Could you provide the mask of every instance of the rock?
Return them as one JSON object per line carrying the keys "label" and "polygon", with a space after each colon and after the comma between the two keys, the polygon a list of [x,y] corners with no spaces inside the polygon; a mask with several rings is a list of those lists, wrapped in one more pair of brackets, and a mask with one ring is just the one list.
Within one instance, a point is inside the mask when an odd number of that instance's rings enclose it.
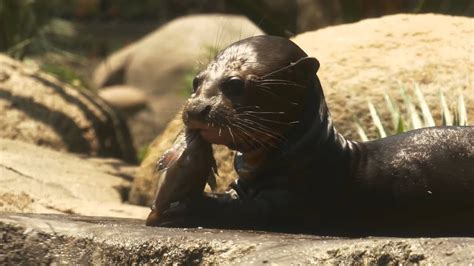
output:
{"label": "rock", "polygon": [[367,123],[371,121],[367,105],[367,100],[374,102],[385,121],[390,121],[388,111],[384,102],[383,93],[387,91],[402,103],[399,82],[411,88],[414,81],[418,83],[437,121],[441,121],[439,103],[439,89],[443,90],[452,101],[461,92],[464,96],[471,124],[474,119],[474,96],[471,79],[474,72],[474,62],[472,58],[472,36],[474,36],[473,18],[428,14],[412,15],[400,14],[374,19],[368,19],[355,23],[325,28],[295,36],[292,40],[305,50],[309,55],[314,56],[320,61],[321,66],[318,72],[335,125],[344,135],[358,139],[353,121],[354,116]]}
{"label": "rock", "polygon": [[91,158],[82,158],[77,155],[62,153],[19,141],[0,139],[0,206],[0,211],[46,213],[62,213],[88,215],[123,217],[145,218],[149,211],[148,208],[124,204],[136,169],[117,159]]}
{"label": "rock", "polygon": [[147,95],[147,108],[144,109],[134,114],[126,113],[127,123],[129,125],[131,133],[133,137],[135,146],[141,149],[147,149],[151,142],[164,130],[170,119],[181,109],[184,98],[180,95],[170,94],[166,96],[159,96]]}
{"label": "rock", "polygon": [[4,55],[0,54],[0,123],[2,127],[0,138],[13,139],[51,148],[56,150],[93,155],[121,158],[130,162],[136,161],[136,156],[128,130],[125,123],[121,119],[107,104],[96,95],[85,89],[76,89],[59,81],[51,76],[34,69]]}
{"label": "rock", "polygon": [[146,94],[142,91],[138,89],[131,86],[123,85],[118,85],[116,86],[106,87],[101,89],[98,94],[101,97],[112,106],[117,109],[121,110],[122,112],[126,112],[129,110],[132,112],[145,108],[147,103]]}
{"label": "rock", "polygon": [[[93,81],[98,88],[117,84],[128,84],[155,94],[161,94],[178,90],[183,84],[183,76],[195,68],[199,60],[207,60],[218,49],[222,48],[239,39],[264,33],[259,28],[243,16],[239,16],[210,14],[211,15],[195,15],[178,18],[164,25],[137,42],[132,44],[113,54],[97,67],[94,74]],[[121,78],[115,78],[120,73]]]}
{"label": "rock", "polygon": [[0,213],[0,233],[3,239],[0,260],[0,264],[153,264],[283,264],[330,264],[355,265],[444,264],[467,264],[474,260],[474,239],[449,237],[433,238],[368,237],[360,238],[345,238],[321,236],[244,231],[236,231],[205,229],[189,229],[145,227],[142,220],[111,218],[89,217],[70,215]]}
{"label": "rock", "polygon": [[261,30],[246,18],[242,16],[209,14],[210,15],[195,15],[182,17],[171,21],[138,41],[116,52],[110,56],[96,68],[93,77],[93,84],[98,88],[114,85],[124,84],[138,88],[145,92],[149,108],[127,119],[133,133],[135,144],[141,147],[148,145],[164,128],[164,127],[177,112],[185,100],[184,96],[191,89],[191,80],[194,75],[199,64],[205,64],[220,49],[237,40],[250,36],[262,34]]}
{"label": "rock", "polygon": [[[150,144],[148,153],[142,162],[133,182],[129,197],[129,201],[134,204],[149,206],[151,206],[155,197],[158,181],[159,181],[158,176],[155,171],[156,163],[163,153],[172,146],[175,138],[184,126],[181,118],[181,114],[178,114],[168,125],[164,131]],[[218,173],[219,175],[216,180],[218,187],[217,191],[224,191],[228,186],[237,176],[233,166],[233,162],[234,152],[221,145],[213,145],[214,157],[219,159],[217,162]]]}

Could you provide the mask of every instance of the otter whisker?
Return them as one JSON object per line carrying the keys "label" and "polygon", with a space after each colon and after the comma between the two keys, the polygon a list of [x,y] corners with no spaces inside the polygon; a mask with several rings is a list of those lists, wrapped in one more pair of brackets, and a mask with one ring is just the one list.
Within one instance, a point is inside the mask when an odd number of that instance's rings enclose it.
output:
{"label": "otter whisker", "polygon": [[256,132],[262,133],[262,134],[278,141],[286,141],[286,138],[280,134],[276,133],[264,126],[252,120],[240,119],[239,119],[237,123],[250,129]]}
{"label": "otter whisker", "polygon": [[257,126],[262,129],[266,130],[273,133],[273,131],[270,127],[263,125],[263,124],[256,121],[250,118],[246,118],[239,115],[239,120],[251,125]]}
{"label": "otter whisker", "polygon": [[274,71],[268,73],[261,77],[261,78],[265,78],[271,76],[275,74],[291,67],[291,65],[287,65],[287,66],[282,67]]}
{"label": "otter whisker", "polygon": [[264,111],[266,112],[250,111],[245,111],[246,113],[259,114],[284,114],[286,113],[282,111],[276,112],[272,112]]}
{"label": "otter whisker", "polygon": [[236,144],[235,138],[233,134],[230,126],[225,126],[228,128],[229,132],[229,134],[230,134],[232,139],[235,146],[236,148],[237,146],[237,142]]}
{"label": "otter whisker", "polygon": [[264,130],[270,133],[274,134],[274,133],[273,129],[258,122],[253,119],[249,118],[244,118],[240,117],[240,120],[243,121],[248,124],[253,126],[257,126],[259,129]]}
{"label": "otter whisker", "polygon": [[267,119],[261,118],[258,119],[266,122],[267,122],[283,125],[288,125],[297,124],[301,121],[297,120],[286,122],[282,122],[274,120]]}
{"label": "otter whisker", "polygon": [[284,79],[268,79],[262,78],[257,81],[264,82],[283,82],[287,83],[298,84],[295,82],[290,80]]}
{"label": "otter whisker", "polygon": [[[257,88],[262,91],[271,95],[272,96],[277,98],[278,99],[287,103],[288,101],[287,99],[272,92],[270,87],[259,85],[255,85],[256,87]],[[293,105],[293,103],[291,102],[289,103]]]}
{"label": "otter whisker", "polygon": [[265,86],[260,85],[256,85],[256,87],[260,89],[260,90],[265,92],[275,97],[282,98],[269,90],[271,90],[271,89]]}
{"label": "otter whisker", "polygon": [[236,119],[236,122],[247,125],[251,127],[256,127],[254,128],[264,131],[262,132],[267,132],[271,134],[275,134],[274,133],[269,127],[267,127],[264,125],[253,120],[239,117],[240,118]]}
{"label": "otter whisker", "polygon": [[262,107],[258,106],[239,106],[241,107],[236,107],[235,110],[238,111],[242,110],[246,108],[254,108],[259,109]]}
{"label": "otter whisker", "polygon": [[242,132],[245,136],[237,134],[236,135],[242,139],[248,146],[253,147],[255,146],[253,142],[252,141],[256,142],[262,146],[262,147],[266,148],[264,143],[260,141],[249,133],[241,126],[240,126],[235,123],[232,125],[240,131],[238,132]]}
{"label": "otter whisker", "polygon": [[264,86],[280,85],[296,87],[303,88],[307,88],[304,86],[299,84],[293,83],[276,82],[265,82],[267,81],[259,83],[259,85],[266,85]]}
{"label": "otter whisker", "polygon": [[295,82],[290,80],[280,79],[272,79],[258,78],[260,79],[256,79],[255,82],[260,83],[283,83],[294,84],[298,84]]}
{"label": "otter whisker", "polygon": [[234,125],[238,124],[239,125],[242,127],[238,127],[253,140],[259,144],[263,147],[267,149],[271,148],[270,147],[274,148],[278,148],[279,147],[272,142],[264,142],[260,140],[253,135],[248,133],[244,130],[241,128],[244,127],[248,129],[248,130],[261,133],[267,136],[276,141],[283,141],[282,139],[272,134],[267,133],[260,130],[249,125],[243,123],[239,123],[237,121]]}
{"label": "otter whisker", "polygon": [[[229,130],[229,132],[234,142],[234,145],[237,146],[236,141],[235,143],[234,135],[230,127],[234,127],[240,130],[240,132],[244,132],[243,133],[248,135],[249,134],[242,129],[237,126],[236,127],[236,123],[232,123],[232,120],[231,122],[228,116],[226,117],[218,117],[227,122],[226,126]],[[252,143],[248,141],[249,140],[238,134],[235,135],[240,138],[246,143],[250,146],[253,146]],[[237,134],[239,132],[238,130]]]}
{"label": "otter whisker", "polygon": [[251,129],[256,132],[260,133],[273,139],[279,142],[283,142],[288,141],[286,137],[278,133],[276,133],[272,130],[265,126],[253,120],[244,119],[240,119],[241,123],[240,124],[245,126],[250,129]]}
{"label": "otter whisker", "polygon": [[278,85],[286,85],[299,87],[303,88],[307,88],[306,87],[293,81],[281,79],[259,79],[254,81],[259,84]]}
{"label": "otter whisker", "polygon": [[[238,129],[244,134],[246,135],[249,140],[246,141],[246,143],[253,147],[254,146],[256,146],[253,143],[255,143],[267,149],[268,144],[260,140],[252,134],[246,131],[248,130],[244,129],[246,128],[251,131],[255,131],[253,129],[246,125],[238,123],[234,123],[234,126]],[[252,143],[252,140],[254,142]]]}
{"label": "otter whisker", "polygon": [[245,112],[240,115],[245,116],[249,116],[253,117],[262,121],[278,124],[283,125],[290,125],[296,123],[294,122],[299,122],[298,120],[287,122],[282,122],[275,120],[268,119],[264,118],[251,114],[245,113]]}

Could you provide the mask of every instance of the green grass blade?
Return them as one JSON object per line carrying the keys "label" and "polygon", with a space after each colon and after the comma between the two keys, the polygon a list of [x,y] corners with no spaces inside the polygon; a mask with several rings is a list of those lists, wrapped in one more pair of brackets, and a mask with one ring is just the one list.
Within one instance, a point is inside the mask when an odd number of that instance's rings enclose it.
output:
{"label": "green grass blade", "polygon": [[397,131],[400,118],[400,116],[401,116],[397,105],[396,104],[387,92],[384,93],[384,98],[389,111],[392,119],[393,126]]}
{"label": "green grass blade", "polygon": [[402,96],[404,100],[405,106],[409,117],[411,121],[412,127],[413,129],[417,129],[422,127],[422,125],[421,120],[417,111],[412,101],[410,96],[406,93],[405,89],[402,85],[401,90]]}
{"label": "green grass blade", "polygon": [[421,108],[424,122],[424,126],[431,127],[435,126],[435,123],[432,115],[424,96],[419,87],[415,82],[414,86],[414,90],[415,94],[417,97],[420,107]]}
{"label": "green grass blade", "polygon": [[443,92],[440,90],[439,92],[441,105],[442,111],[441,109],[442,117],[442,125],[444,126],[453,125],[453,119],[450,111],[445,97]]}
{"label": "green grass blade", "polygon": [[397,124],[396,130],[396,134],[399,134],[404,132],[407,131],[407,126],[406,128],[405,122],[402,116],[400,116]]}
{"label": "green grass blade", "polygon": [[461,93],[458,97],[457,108],[458,106],[458,121],[460,126],[467,126],[468,124],[467,115],[467,111],[463,95]]}
{"label": "green grass blade", "polygon": [[457,126],[460,125],[459,122],[459,118],[458,111],[457,109],[453,107],[452,109],[453,115],[453,119],[452,124],[453,126]]}
{"label": "green grass blade", "polygon": [[364,142],[369,140],[366,133],[365,134],[365,130],[362,127],[358,121],[357,121],[353,124],[355,124],[357,131],[358,134],[361,140],[364,141]]}
{"label": "green grass blade", "polygon": [[377,128],[379,132],[380,137],[382,137],[382,138],[387,136],[383,126],[381,122],[380,118],[376,110],[374,105],[369,101],[368,104],[369,110],[374,124]]}

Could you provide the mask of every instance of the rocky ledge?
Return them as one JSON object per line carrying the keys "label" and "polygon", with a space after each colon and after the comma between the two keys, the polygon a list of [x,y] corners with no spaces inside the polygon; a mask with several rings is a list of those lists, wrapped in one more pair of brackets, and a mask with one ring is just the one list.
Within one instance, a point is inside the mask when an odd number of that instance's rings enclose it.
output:
{"label": "rocky ledge", "polygon": [[53,214],[32,214],[0,213],[0,264],[19,264],[42,263],[78,264],[153,263],[206,264],[213,263],[262,264],[269,263],[286,264],[290,263],[299,264],[319,263],[340,264],[398,264],[461,263],[474,261],[474,238],[397,238],[379,237],[349,238],[243,231],[204,229],[153,228],[145,227],[142,220],[119,218],[111,218]]}

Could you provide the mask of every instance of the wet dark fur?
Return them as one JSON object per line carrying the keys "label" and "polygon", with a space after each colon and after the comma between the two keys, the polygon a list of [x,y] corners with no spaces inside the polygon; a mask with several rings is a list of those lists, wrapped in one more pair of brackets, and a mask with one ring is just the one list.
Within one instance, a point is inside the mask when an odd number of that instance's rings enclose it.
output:
{"label": "wet dark fur", "polygon": [[[184,202],[165,213],[162,225],[173,226],[201,226],[225,228],[239,228],[341,234],[474,234],[474,127],[439,127],[416,130],[394,136],[363,143],[347,140],[334,129],[320,83],[315,73],[319,67],[317,60],[309,57],[291,41],[279,37],[258,36],[237,42],[219,54],[214,63],[198,75],[195,95],[189,100],[184,113],[184,120],[189,126],[195,121],[219,128],[225,133],[226,145],[242,152],[236,159],[236,167],[241,176],[231,187],[238,194],[237,198],[222,194],[207,195],[198,201]],[[245,80],[245,93],[236,96],[223,91],[226,79],[237,74]]]}

